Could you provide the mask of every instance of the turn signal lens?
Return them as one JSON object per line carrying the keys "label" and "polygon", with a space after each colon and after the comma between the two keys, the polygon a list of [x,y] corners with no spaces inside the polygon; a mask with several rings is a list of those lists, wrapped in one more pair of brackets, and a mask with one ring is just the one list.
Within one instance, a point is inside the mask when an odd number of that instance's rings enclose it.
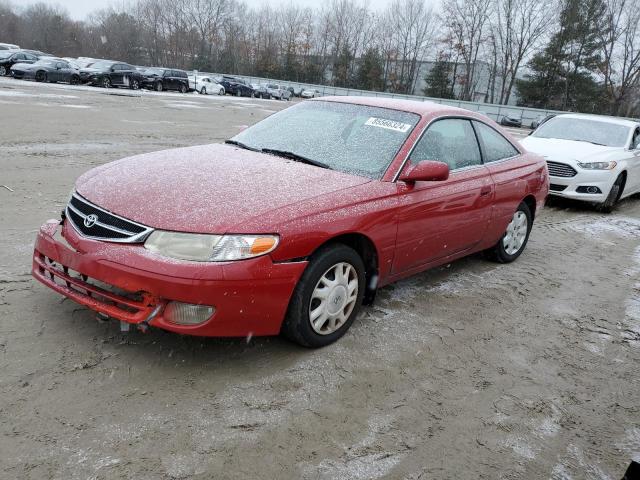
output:
{"label": "turn signal lens", "polygon": [[184,325],[196,325],[207,321],[215,312],[215,307],[211,306],[191,304],[174,301],[167,303],[163,315],[166,320],[172,323]]}
{"label": "turn signal lens", "polygon": [[253,242],[250,248],[250,253],[254,255],[259,255],[271,251],[275,246],[277,242],[276,238],[272,237],[257,237]]}

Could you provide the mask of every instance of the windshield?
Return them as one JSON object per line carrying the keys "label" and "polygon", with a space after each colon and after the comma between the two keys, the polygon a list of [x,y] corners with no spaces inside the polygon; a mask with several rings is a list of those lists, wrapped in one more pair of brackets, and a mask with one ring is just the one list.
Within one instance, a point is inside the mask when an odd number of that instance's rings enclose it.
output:
{"label": "windshield", "polygon": [[531,136],[541,138],[550,138],[588,142],[611,147],[625,147],[629,133],[629,127],[604,121],[594,120],[596,119],[574,118],[558,116],[548,120],[539,127]]}
{"label": "windshield", "polygon": [[148,75],[161,75],[164,73],[164,69],[158,68],[148,68],[143,71],[143,74]]}
{"label": "windshield", "polygon": [[276,113],[235,136],[233,140],[259,151],[263,149],[279,150],[292,153],[324,165],[331,169],[372,178],[380,178],[384,173],[412,130],[420,119],[420,115],[389,109],[344,103],[312,101],[300,103],[295,106]]}
{"label": "windshield", "polygon": [[91,68],[100,70],[109,69],[113,64],[113,62],[103,61],[99,61],[92,64],[91,63]]}

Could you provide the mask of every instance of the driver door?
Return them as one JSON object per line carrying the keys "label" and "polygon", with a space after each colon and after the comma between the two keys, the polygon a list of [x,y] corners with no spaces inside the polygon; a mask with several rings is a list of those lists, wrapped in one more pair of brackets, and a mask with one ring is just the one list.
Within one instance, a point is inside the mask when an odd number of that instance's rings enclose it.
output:
{"label": "driver door", "polygon": [[418,181],[414,185],[398,182],[399,200],[398,231],[392,273],[397,274],[412,270],[418,271],[449,257],[462,256],[480,243],[491,221],[494,190],[493,181],[487,168],[483,165],[479,145],[470,121],[464,118],[445,118],[432,122],[416,144],[408,160],[413,164],[426,160],[441,161],[449,165],[450,175],[447,181]]}

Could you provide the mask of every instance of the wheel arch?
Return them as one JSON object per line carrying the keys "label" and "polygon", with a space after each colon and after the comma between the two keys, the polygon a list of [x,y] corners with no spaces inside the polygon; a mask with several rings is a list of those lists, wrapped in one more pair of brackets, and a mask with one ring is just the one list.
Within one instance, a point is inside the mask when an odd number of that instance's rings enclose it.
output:
{"label": "wheel arch", "polygon": [[367,236],[359,232],[349,232],[337,235],[327,240],[318,246],[314,251],[312,255],[319,250],[332,244],[340,243],[354,249],[362,259],[365,266],[365,292],[363,302],[366,305],[373,303],[377,289],[379,274],[379,253],[373,241]]}
{"label": "wheel arch", "polygon": [[627,170],[625,169],[618,175],[623,177],[622,178],[622,182],[618,196],[616,200],[617,201],[621,199],[623,195],[627,180]]}

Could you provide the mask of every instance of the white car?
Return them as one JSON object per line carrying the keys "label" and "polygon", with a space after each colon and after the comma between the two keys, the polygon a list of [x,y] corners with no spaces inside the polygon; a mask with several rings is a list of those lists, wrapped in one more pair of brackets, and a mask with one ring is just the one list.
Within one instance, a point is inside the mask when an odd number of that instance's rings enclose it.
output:
{"label": "white car", "polygon": [[189,86],[191,90],[195,90],[201,94],[220,95],[225,95],[225,88],[214,80],[212,77],[204,76],[189,76]]}
{"label": "white car", "polygon": [[640,122],[605,116],[577,114],[563,114],[550,119],[542,124],[530,135],[521,142],[527,150],[542,155],[547,161],[550,179],[550,194],[563,197],[596,203],[602,211],[610,212],[615,204],[621,199],[640,192]]}
{"label": "white car", "polygon": [[301,92],[300,97],[303,98],[313,98],[320,97],[321,93],[316,89],[312,90],[310,89],[306,89]]}
{"label": "white car", "polygon": [[0,50],[17,50],[21,48],[18,45],[5,43],[0,43]]}

